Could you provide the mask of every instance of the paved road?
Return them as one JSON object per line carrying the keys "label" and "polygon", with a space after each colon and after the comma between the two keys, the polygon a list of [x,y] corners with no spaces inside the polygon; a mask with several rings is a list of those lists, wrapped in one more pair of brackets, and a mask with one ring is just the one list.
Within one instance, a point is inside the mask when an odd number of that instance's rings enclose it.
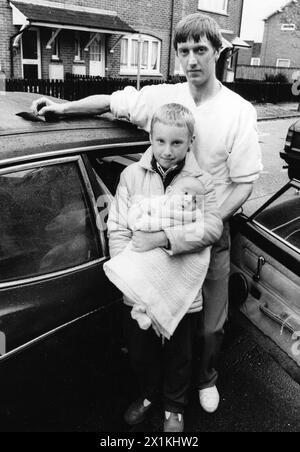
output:
{"label": "paved road", "polygon": [[[221,395],[221,401],[218,411],[212,415],[203,412],[198,402],[197,392],[193,391],[190,396],[191,400],[185,417],[186,431],[191,432],[298,432],[300,428],[300,387],[264,349],[254,341],[252,336],[237,327],[233,332],[232,327],[227,333],[227,342],[224,348],[220,368],[220,376],[218,385]],[[157,417],[153,416],[148,423],[134,429],[134,431],[145,431],[153,429],[157,431],[161,426]]]}

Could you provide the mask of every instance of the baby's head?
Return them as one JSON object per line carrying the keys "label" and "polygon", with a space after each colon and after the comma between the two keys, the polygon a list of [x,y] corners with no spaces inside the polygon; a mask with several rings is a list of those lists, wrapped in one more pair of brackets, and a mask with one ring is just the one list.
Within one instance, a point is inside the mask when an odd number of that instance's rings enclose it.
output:
{"label": "baby's head", "polygon": [[150,137],[154,156],[156,160],[164,169],[168,169],[176,165],[184,159],[194,140],[194,133],[195,121],[193,116],[189,109],[179,104],[171,103],[162,106],[155,112],[152,118],[150,130]]}
{"label": "baby's head", "polygon": [[169,196],[175,197],[180,204],[187,208],[200,208],[202,205],[204,191],[203,190],[203,184],[199,180],[195,178],[190,176],[186,176],[178,179],[170,186],[167,188],[166,193]]}

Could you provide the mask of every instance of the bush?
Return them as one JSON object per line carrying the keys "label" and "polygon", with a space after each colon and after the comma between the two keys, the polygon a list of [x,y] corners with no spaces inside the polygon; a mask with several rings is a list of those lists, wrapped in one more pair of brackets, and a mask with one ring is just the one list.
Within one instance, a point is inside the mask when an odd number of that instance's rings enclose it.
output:
{"label": "bush", "polygon": [[289,79],[288,78],[285,74],[281,73],[277,73],[279,74],[265,74],[265,81],[269,82],[278,83],[289,83]]}

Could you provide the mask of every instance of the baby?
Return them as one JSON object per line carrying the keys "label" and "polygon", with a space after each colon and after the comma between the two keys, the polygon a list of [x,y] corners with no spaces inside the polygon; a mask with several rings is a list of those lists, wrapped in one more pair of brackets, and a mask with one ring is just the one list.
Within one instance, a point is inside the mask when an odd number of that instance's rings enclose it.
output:
{"label": "baby", "polygon": [[[172,185],[168,186],[165,195],[148,198],[144,198],[130,207],[128,214],[128,222],[129,228],[133,231],[155,232],[163,230],[170,227],[178,227],[191,224],[194,229],[194,224],[197,220],[197,228],[201,228],[203,234],[203,217],[202,213],[203,193],[203,185],[201,181],[191,176],[185,176],[175,180]],[[146,308],[140,304],[134,304],[131,314],[142,329],[148,329],[151,325],[154,326],[146,313]]]}

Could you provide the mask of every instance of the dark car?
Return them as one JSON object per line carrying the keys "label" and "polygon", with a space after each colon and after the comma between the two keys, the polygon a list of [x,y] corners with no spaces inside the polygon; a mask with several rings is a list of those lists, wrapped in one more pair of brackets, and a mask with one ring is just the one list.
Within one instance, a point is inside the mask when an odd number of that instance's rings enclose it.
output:
{"label": "dark car", "polygon": [[[231,226],[232,236],[232,271],[230,285],[230,296],[232,304],[240,309],[243,314],[266,335],[274,341],[277,345],[296,365],[300,367],[300,121],[298,120],[288,131],[285,148],[281,153],[281,157],[288,165],[289,182],[276,193],[251,216],[240,214],[233,217]],[[296,379],[300,382],[300,371],[299,367],[293,373]]]}

